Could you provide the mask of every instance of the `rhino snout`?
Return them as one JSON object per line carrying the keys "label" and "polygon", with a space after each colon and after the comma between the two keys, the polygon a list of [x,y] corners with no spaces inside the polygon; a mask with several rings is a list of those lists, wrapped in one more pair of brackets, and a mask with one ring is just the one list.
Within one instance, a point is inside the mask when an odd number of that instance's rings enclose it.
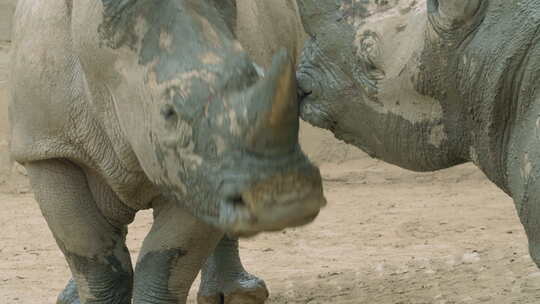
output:
{"label": "rhino snout", "polygon": [[297,73],[299,106],[300,112],[300,117],[304,120],[315,126],[326,129],[330,129],[333,124],[330,113],[330,110],[322,92],[321,82],[316,79],[312,74],[304,71],[300,71]]}
{"label": "rhino snout", "polygon": [[[225,220],[224,227],[228,234],[235,236],[250,236],[262,231],[275,231],[307,224],[314,220],[323,206],[327,205],[322,188],[322,181],[319,170],[311,164],[304,164],[303,166],[283,172],[278,171],[234,192],[226,194],[221,206],[221,215]],[[231,185],[231,189],[236,187]]]}

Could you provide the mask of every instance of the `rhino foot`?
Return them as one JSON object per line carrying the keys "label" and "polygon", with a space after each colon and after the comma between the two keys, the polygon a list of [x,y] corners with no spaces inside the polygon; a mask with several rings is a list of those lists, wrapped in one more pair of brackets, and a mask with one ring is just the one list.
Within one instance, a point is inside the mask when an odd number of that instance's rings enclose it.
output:
{"label": "rhino foot", "polygon": [[[261,279],[260,279],[244,271],[241,275],[225,280],[222,279],[221,282],[208,282],[201,286],[197,298],[197,304],[264,304],[266,301],[269,295],[265,282]],[[218,288],[217,286],[223,286],[222,288]]]}
{"label": "rhino foot", "polygon": [[60,294],[57,299],[57,300],[56,304],[80,304],[79,296],[78,293],[75,281],[71,278],[65,288]]}

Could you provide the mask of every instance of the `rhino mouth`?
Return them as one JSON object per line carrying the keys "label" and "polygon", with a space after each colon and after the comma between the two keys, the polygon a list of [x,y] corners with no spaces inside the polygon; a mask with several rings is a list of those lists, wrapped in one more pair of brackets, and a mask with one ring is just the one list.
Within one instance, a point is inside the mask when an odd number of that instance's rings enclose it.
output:
{"label": "rhino mouth", "polygon": [[326,57],[315,39],[313,38],[306,42],[296,74],[297,84],[297,97],[299,102],[300,118],[317,127],[327,129],[331,129],[337,124],[333,121],[329,104],[330,100],[326,100],[328,96],[324,90],[331,90],[331,86],[325,81],[328,79],[337,79],[334,74],[333,69],[334,67],[324,63]]}
{"label": "rhino mouth", "polygon": [[268,174],[254,178],[230,180],[223,185],[219,216],[219,224],[225,232],[232,236],[248,237],[263,231],[275,231],[290,227],[302,226],[313,221],[320,211],[326,204],[322,186],[322,180],[319,170],[310,163],[304,163],[300,165],[294,165],[279,169],[275,168]]}
{"label": "rhino mouth", "polygon": [[330,113],[326,110],[321,102],[321,97],[313,87],[315,80],[310,76],[305,73],[299,72],[297,75],[299,85],[297,91],[299,103],[299,113],[301,119],[317,127],[325,129],[331,129],[335,124],[331,118]]}
{"label": "rhino mouth", "polygon": [[233,220],[228,223],[229,228],[224,231],[229,237],[251,237],[256,235],[263,231],[268,232],[279,231],[285,228],[297,227],[309,224],[315,220],[321,210],[327,203],[323,195],[312,193],[303,196],[280,202],[280,207],[276,210],[267,209],[266,215],[273,214],[263,219],[253,214],[253,211],[244,198],[239,201],[230,201],[234,210],[235,216]]}

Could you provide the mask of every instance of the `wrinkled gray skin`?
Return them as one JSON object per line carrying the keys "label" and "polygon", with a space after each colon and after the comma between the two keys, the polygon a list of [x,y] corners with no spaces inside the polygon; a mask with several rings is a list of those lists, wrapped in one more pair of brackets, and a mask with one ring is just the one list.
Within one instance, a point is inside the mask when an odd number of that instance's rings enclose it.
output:
{"label": "wrinkled gray skin", "polygon": [[360,148],[375,157],[414,171],[433,171],[472,161],[497,185],[514,199],[519,216],[527,234],[531,257],[540,267],[540,2],[536,0],[511,1],[505,0],[402,0],[378,1],[298,0],[305,29],[311,38],[305,48],[297,75],[302,92],[301,116],[312,124],[331,130],[337,137]]}
{"label": "wrinkled gray skin", "polygon": [[[319,171],[305,158],[298,145],[298,108],[293,64],[284,51],[278,54],[264,77],[260,75],[231,31],[234,15],[233,2],[208,0],[113,0],[91,1],[51,0],[20,0],[16,11],[13,48],[10,114],[12,133],[11,150],[13,158],[27,168],[37,201],[48,224],[69,265],[74,278],[59,299],[59,303],[132,303],[156,303],[185,303],[189,288],[201,266],[225,232],[239,236],[304,224],[312,221],[324,203]],[[154,223],[144,243],[134,272],[125,242],[126,228],[140,209],[154,210]],[[76,288],[79,298],[72,294]]]}

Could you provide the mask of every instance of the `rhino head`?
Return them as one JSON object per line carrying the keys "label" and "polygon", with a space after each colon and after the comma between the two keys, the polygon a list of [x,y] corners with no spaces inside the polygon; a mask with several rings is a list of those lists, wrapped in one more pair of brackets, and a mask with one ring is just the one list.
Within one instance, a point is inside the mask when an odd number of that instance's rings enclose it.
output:
{"label": "rhino head", "polygon": [[418,171],[437,170],[472,160],[493,181],[503,189],[507,189],[507,163],[512,161],[506,153],[513,130],[535,102],[540,67],[538,33],[540,5],[536,0],[515,1],[497,0],[392,0],[386,1],[298,0],[305,29],[311,38],[304,50],[298,74],[301,97],[301,116],[313,124],[329,129],[338,137],[361,148],[374,156],[402,167]]}
{"label": "rhino head", "polygon": [[300,90],[302,118],[317,126],[331,130],[337,137],[357,146],[373,156],[409,169],[421,171],[438,169],[462,162],[469,157],[467,147],[469,135],[466,131],[468,109],[460,81],[473,83],[474,76],[466,74],[467,50],[473,50],[472,38],[486,39],[476,35],[478,29],[484,26],[489,2],[497,2],[493,10],[502,3],[512,4],[508,1],[458,0],[391,0],[387,1],[298,0],[300,12],[305,29],[310,37],[305,46],[297,74]]}
{"label": "rhino head", "polygon": [[117,115],[130,144],[143,170],[152,181],[196,216],[234,235],[246,235],[305,224],[313,220],[325,202],[322,190],[320,173],[303,154],[298,143],[298,109],[294,63],[284,50],[277,54],[270,69],[264,75],[254,65],[232,33],[226,13],[229,1],[224,1],[218,5],[212,1],[179,1],[173,0],[151,1],[104,1],[104,18],[99,28],[100,38],[115,59],[113,64],[103,67],[110,70]]}

